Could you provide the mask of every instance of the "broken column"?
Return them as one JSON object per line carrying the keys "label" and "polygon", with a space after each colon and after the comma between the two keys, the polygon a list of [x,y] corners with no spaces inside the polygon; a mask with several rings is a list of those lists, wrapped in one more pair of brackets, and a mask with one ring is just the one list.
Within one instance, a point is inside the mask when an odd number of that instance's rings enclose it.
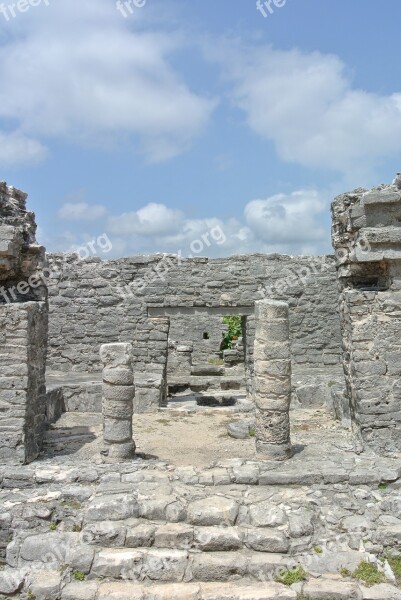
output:
{"label": "broken column", "polygon": [[255,303],[255,317],[256,327],[254,347],[254,399],[256,406],[255,429],[256,449],[264,458],[272,460],[285,460],[292,456],[289,413],[291,396],[291,364],[289,338],[289,309],[287,303],[270,300],[260,300]]}
{"label": "broken column", "polygon": [[103,388],[102,405],[104,446],[102,453],[104,462],[116,463],[133,458],[135,451],[135,446],[132,429],[133,403],[135,392],[132,356],[132,346],[128,343],[115,343],[101,345],[100,354],[103,365]]}

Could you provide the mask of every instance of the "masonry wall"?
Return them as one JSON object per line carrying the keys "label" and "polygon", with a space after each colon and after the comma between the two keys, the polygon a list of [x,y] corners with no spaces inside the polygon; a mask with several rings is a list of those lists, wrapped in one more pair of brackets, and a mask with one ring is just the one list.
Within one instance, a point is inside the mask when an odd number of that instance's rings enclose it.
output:
{"label": "masonry wall", "polygon": [[380,452],[400,452],[401,446],[401,291],[395,293],[391,290],[379,292],[348,289],[343,292],[341,301],[343,313],[344,343],[344,366],[352,416],[362,435],[363,440]]}
{"label": "masonry wall", "polygon": [[[151,370],[151,357],[145,351],[142,332],[148,321],[148,307],[188,307],[253,306],[255,301],[265,296],[288,301],[290,305],[292,354],[295,364],[311,367],[338,365],[341,349],[336,276],[333,259],[329,257],[314,258],[256,254],[218,259],[197,258],[184,260],[177,257],[162,255],[105,261],[95,258],[80,261],[75,256],[49,255],[49,268],[52,274],[49,286],[50,316],[49,352],[48,366],[52,371],[100,371],[99,350],[101,344],[118,341],[131,341],[138,350],[136,370]],[[177,331],[173,316],[170,320],[170,334]],[[199,335],[194,329],[193,340]]]}
{"label": "masonry wall", "polygon": [[[171,320],[170,339],[182,343],[186,341],[193,341],[193,347],[192,360],[193,364],[207,363],[209,359],[218,359],[220,355],[220,349],[223,335],[228,326],[223,323],[223,317],[220,315],[182,315]],[[208,334],[208,339],[204,339],[204,334]]]}
{"label": "masonry wall", "polygon": [[362,444],[367,444],[380,453],[399,453],[401,449],[401,181],[397,178],[393,183],[368,190],[360,189],[337,197],[332,204],[333,227],[332,236],[338,262],[337,266],[340,289],[340,320],[342,327],[344,353],[343,360],[348,397],[354,430]]}
{"label": "masonry wall", "polygon": [[42,271],[45,256],[44,248],[36,244],[35,234],[36,228],[34,214],[26,210],[26,194],[15,188],[7,186],[5,182],[0,182],[0,462],[11,463],[26,463],[36,458],[40,452],[46,416],[45,387],[45,375],[47,340],[47,319],[46,286]]}
{"label": "masonry wall", "polygon": [[45,399],[45,370],[47,323],[47,309],[44,302],[29,302],[4,305],[0,305],[0,338],[1,342],[0,367],[0,462],[29,462],[39,455],[45,423],[46,406]]}

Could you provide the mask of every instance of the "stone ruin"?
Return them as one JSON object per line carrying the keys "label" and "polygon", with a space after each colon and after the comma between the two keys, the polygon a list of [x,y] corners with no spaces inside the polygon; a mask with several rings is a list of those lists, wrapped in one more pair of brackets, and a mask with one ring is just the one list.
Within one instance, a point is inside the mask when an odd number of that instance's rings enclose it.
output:
{"label": "stone ruin", "polygon": [[338,197],[332,204],[333,228],[333,243],[338,261],[338,273],[340,288],[340,313],[344,354],[343,359],[349,405],[355,433],[361,436],[361,441],[374,447],[378,452],[397,453],[401,451],[401,295],[401,185],[396,180],[392,185],[380,187],[369,191],[361,189]]}
{"label": "stone ruin", "polygon": [[45,375],[48,311],[45,285],[41,273],[45,258],[44,248],[36,244],[35,235],[36,227],[33,214],[26,210],[26,194],[0,183],[0,284],[2,293],[0,297],[0,330],[1,352],[0,375],[0,463],[12,459],[25,463],[37,458],[40,452],[43,434],[46,421],[46,398]]}
{"label": "stone ruin", "polygon": [[[167,600],[232,600],[328,598],[384,600],[401,598],[401,409],[401,176],[390,185],[340,195],[332,204],[334,256],[314,257],[258,254],[217,259],[157,255],[108,260],[71,254],[48,254],[36,243],[34,215],[26,210],[26,194],[0,182],[0,567],[0,597],[43,600]],[[226,350],[221,342],[227,331],[226,317],[237,317],[241,333]]]}

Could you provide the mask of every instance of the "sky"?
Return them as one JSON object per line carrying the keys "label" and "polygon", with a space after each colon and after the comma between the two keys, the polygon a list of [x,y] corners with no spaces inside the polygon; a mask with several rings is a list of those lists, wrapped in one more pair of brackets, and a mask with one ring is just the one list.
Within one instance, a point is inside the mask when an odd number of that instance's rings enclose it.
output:
{"label": "sky", "polygon": [[330,254],[330,203],[336,195],[357,188],[390,183],[401,166],[401,66],[399,44],[401,0],[258,0],[226,0],[5,0],[0,6],[0,179],[29,193],[28,207],[37,214],[38,240],[50,251],[71,251],[86,247],[102,258],[166,252],[215,257],[256,252],[295,254]]}

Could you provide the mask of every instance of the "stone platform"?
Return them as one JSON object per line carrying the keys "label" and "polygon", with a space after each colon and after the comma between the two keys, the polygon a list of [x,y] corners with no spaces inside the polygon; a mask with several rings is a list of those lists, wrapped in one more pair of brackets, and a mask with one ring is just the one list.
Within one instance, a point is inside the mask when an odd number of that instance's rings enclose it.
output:
{"label": "stone platform", "polygon": [[[366,591],[342,569],[355,570],[363,560],[383,570],[380,559],[388,549],[401,548],[401,460],[377,458],[372,452],[356,454],[349,432],[341,428],[323,409],[291,412],[295,458],[283,464],[255,459],[254,440],[234,440],[223,435],[228,421],[234,418],[227,408],[216,408],[186,417],[172,409],[161,410],[158,415],[134,415],[133,423],[139,455],[135,460],[111,466],[100,463],[101,417],[97,414],[65,413],[48,433],[46,453],[36,462],[26,467],[0,468],[1,541],[0,556],[7,566],[0,574],[0,594],[23,599],[80,600],[130,599],[147,600],[234,600],[297,599],[302,592],[311,598],[400,599],[391,570],[386,569],[387,582]],[[285,570],[304,568],[306,580],[289,587],[275,581]],[[206,461],[213,447],[200,452],[205,429],[213,432],[219,452],[212,465]]]}

